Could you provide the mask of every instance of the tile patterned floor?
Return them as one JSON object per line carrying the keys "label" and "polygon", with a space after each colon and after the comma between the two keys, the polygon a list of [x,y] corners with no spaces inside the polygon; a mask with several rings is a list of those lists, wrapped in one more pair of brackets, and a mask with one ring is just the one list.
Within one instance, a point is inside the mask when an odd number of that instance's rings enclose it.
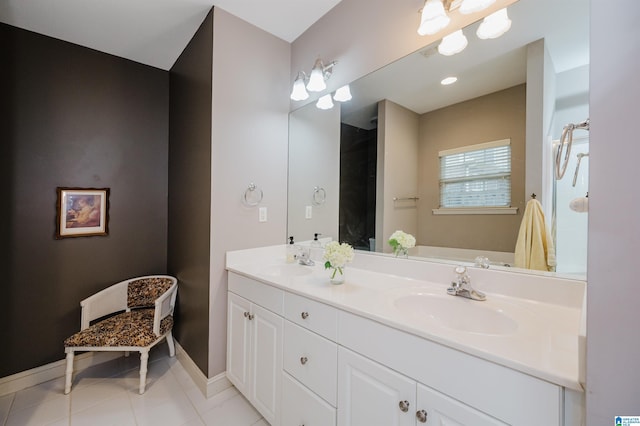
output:
{"label": "tile patterned floor", "polygon": [[127,358],[123,357],[86,370],[74,376],[73,388],[69,395],[64,395],[64,377],[7,395],[0,396],[0,426],[37,426],[41,425],[58,426],[150,426],[270,426],[235,388],[230,388],[208,399],[204,397],[176,358],[168,358],[166,347],[157,347],[151,352],[146,391],[143,395],[138,395],[138,357],[133,354]]}

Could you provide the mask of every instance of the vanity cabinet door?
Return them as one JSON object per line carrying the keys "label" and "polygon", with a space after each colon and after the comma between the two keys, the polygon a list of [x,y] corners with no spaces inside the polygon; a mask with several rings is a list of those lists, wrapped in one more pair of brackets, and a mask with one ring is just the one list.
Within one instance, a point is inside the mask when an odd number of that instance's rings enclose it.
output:
{"label": "vanity cabinet door", "polygon": [[338,426],[408,426],[416,424],[416,382],[390,369],[340,346],[338,354]]}
{"label": "vanity cabinet door", "polygon": [[282,426],[336,426],[336,409],[330,405],[291,376],[283,371],[282,408]]}
{"label": "vanity cabinet door", "polygon": [[464,426],[507,426],[507,424],[485,414],[430,388],[418,383],[417,386],[417,413],[415,409],[417,425]]}
{"label": "vanity cabinet door", "polygon": [[241,393],[248,395],[251,363],[250,362],[250,328],[251,324],[245,313],[251,312],[251,305],[249,301],[232,293],[228,293],[227,342],[227,376],[230,380]]}
{"label": "vanity cabinet door", "polygon": [[282,369],[282,362],[283,318],[233,293],[228,292],[227,377],[272,426],[280,425],[280,408]]}
{"label": "vanity cabinet door", "polygon": [[251,372],[253,385],[251,395],[251,401],[256,408],[271,425],[275,426],[280,424],[279,414],[281,391],[283,342],[283,318],[257,305],[252,305],[252,321],[251,356],[252,361]]}

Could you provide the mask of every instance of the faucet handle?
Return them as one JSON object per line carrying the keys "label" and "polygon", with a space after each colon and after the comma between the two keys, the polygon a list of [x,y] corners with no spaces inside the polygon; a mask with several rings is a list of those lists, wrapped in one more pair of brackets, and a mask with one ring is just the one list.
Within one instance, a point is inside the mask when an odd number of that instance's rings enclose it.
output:
{"label": "faucet handle", "polygon": [[466,267],[462,265],[458,265],[454,270],[456,274],[461,275],[466,274],[467,269]]}
{"label": "faucet handle", "polygon": [[488,257],[484,256],[477,256],[474,261],[474,266],[479,267],[484,269],[488,269],[490,265],[490,261]]}

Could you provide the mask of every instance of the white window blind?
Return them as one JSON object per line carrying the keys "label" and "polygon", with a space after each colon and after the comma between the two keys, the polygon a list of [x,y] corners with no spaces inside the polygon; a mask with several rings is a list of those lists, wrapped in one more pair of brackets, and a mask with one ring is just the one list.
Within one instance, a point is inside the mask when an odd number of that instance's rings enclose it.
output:
{"label": "white window blind", "polygon": [[511,154],[510,139],[505,139],[440,152],[440,208],[501,207],[509,207],[511,200]]}

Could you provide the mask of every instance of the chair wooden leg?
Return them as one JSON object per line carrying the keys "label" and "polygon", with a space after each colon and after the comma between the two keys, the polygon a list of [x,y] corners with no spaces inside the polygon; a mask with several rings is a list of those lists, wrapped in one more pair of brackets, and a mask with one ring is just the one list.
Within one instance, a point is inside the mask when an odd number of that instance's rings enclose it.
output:
{"label": "chair wooden leg", "polygon": [[141,350],[140,361],[141,359],[140,371],[140,375],[139,394],[144,394],[146,385],[147,368],[148,360],[149,356],[148,349],[144,350]]}
{"label": "chair wooden leg", "polygon": [[168,344],[170,358],[175,356],[175,346],[174,341],[172,335],[172,331],[169,331],[166,337],[167,344]]}
{"label": "chair wooden leg", "polygon": [[64,393],[69,394],[71,390],[72,380],[73,369],[74,357],[74,352],[75,351],[71,350],[67,352],[66,361],[65,384],[65,389]]}

